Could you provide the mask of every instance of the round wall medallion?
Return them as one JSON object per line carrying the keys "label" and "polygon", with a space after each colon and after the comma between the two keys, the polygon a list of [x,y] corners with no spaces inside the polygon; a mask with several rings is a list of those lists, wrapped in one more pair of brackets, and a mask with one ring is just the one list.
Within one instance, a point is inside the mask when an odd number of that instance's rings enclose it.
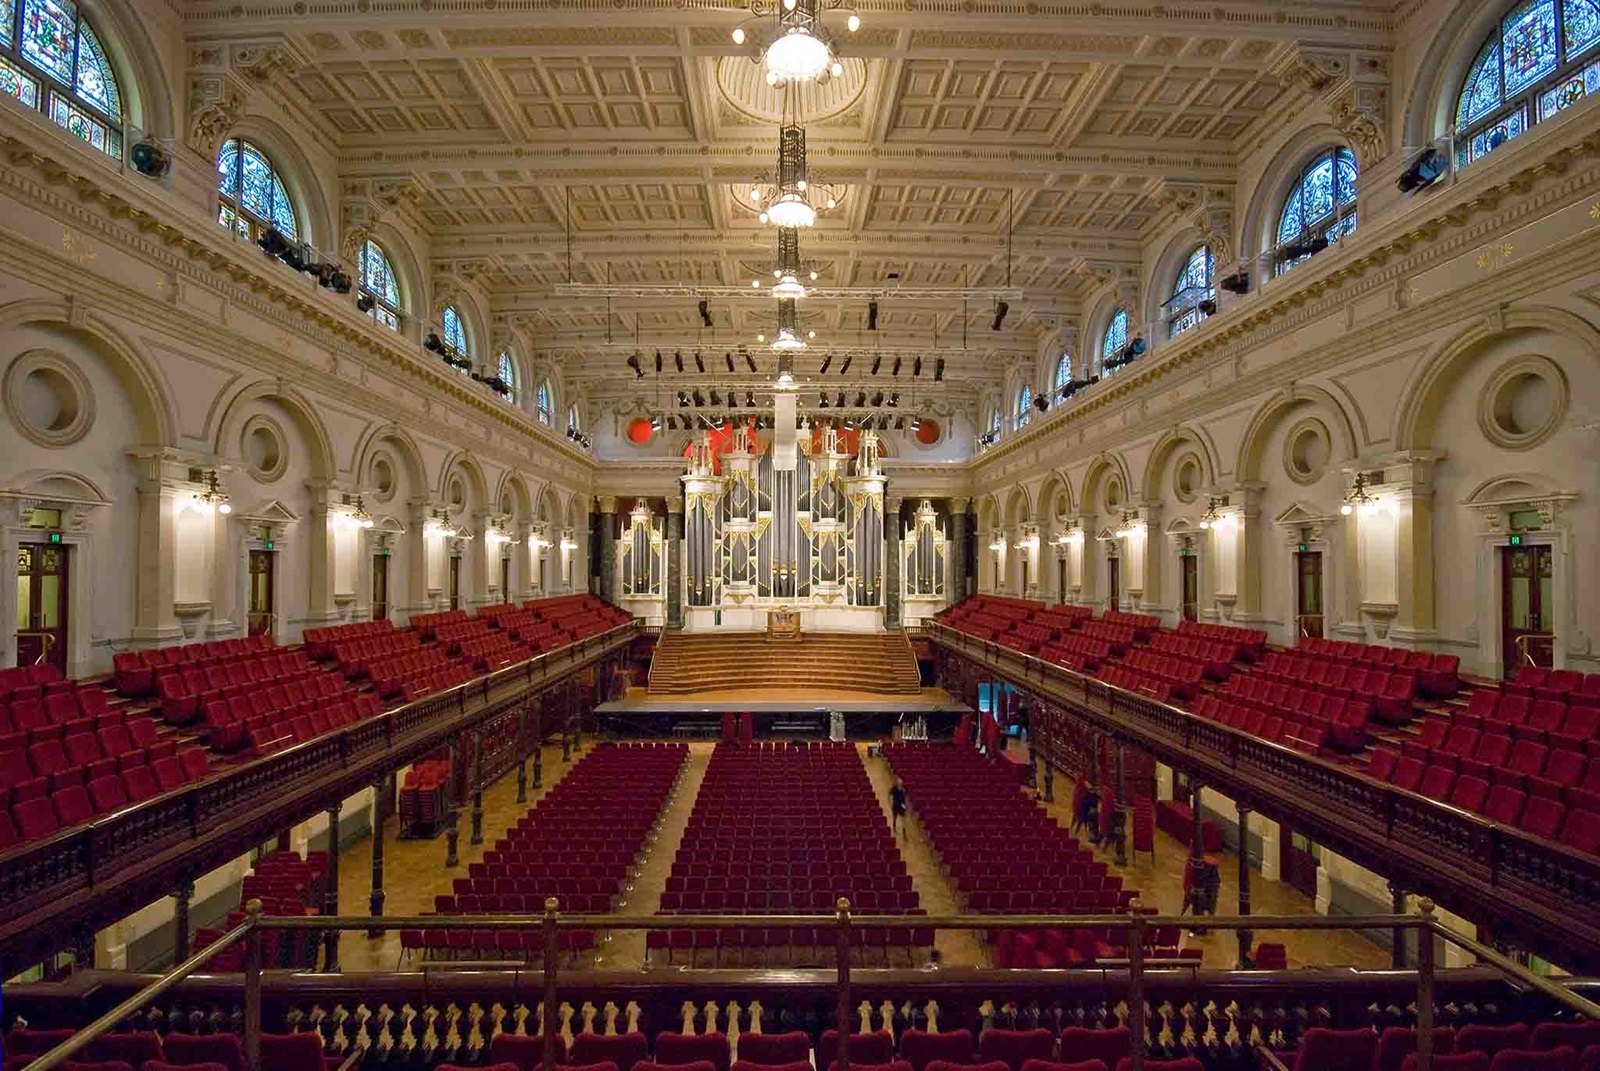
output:
{"label": "round wall medallion", "polygon": [[67,357],[51,351],[35,350],[19,355],[6,370],[3,387],[6,410],[12,422],[25,437],[42,446],[63,447],[77,442],[88,433],[94,418],[94,396],[88,379],[79,367]]}
{"label": "round wall medallion", "polygon": [[395,465],[393,460],[386,452],[374,455],[369,467],[369,485],[373,490],[373,496],[376,501],[386,502],[392,499],[396,491]]}
{"label": "round wall medallion", "polygon": [[912,435],[912,441],[921,447],[926,448],[938,445],[944,434],[942,426],[938,421],[932,418],[925,417],[920,419]]}
{"label": "round wall medallion", "polygon": [[1119,478],[1113,477],[1106,482],[1104,496],[1105,504],[1107,511],[1120,509],[1123,502],[1123,489]]}
{"label": "round wall medallion", "polygon": [[241,432],[240,457],[251,476],[259,482],[270,483],[282,477],[288,467],[289,453],[286,439],[280,426],[268,416],[257,414],[247,419]]}
{"label": "round wall medallion", "polygon": [[464,508],[466,500],[464,483],[459,476],[452,478],[448,485],[448,499],[451,506],[456,509]]}
{"label": "round wall medallion", "polygon": [[1327,427],[1320,419],[1309,417],[1294,424],[1284,438],[1284,469],[1289,478],[1298,484],[1307,485],[1319,481],[1323,476],[1331,456],[1331,437]]}
{"label": "round wall medallion", "polygon": [[1560,367],[1545,356],[1529,355],[1507,362],[1492,375],[1480,395],[1478,409],[1479,426],[1487,439],[1507,450],[1527,450],[1544,442],[1558,427],[1566,412],[1569,396],[1568,382]]}
{"label": "round wall medallion", "polygon": [[1174,467],[1173,480],[1173,491],[1176,498],[1182,503],[1192,503],[1196,498],[1203,479],[1203,470],[1198,455],[1194,453],[1187,453],[1179,457]]}

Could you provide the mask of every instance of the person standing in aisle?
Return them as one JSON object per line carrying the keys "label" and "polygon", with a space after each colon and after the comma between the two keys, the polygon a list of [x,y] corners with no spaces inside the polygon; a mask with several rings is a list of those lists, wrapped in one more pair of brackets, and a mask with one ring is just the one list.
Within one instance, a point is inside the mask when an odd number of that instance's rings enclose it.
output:
{"label": "person standing in aisle", "polygon": [[889,791],[892,817],[892,828],[895,833],[899,833],[904,817],[907,812],[907,792],[902,782],[897,779]]}

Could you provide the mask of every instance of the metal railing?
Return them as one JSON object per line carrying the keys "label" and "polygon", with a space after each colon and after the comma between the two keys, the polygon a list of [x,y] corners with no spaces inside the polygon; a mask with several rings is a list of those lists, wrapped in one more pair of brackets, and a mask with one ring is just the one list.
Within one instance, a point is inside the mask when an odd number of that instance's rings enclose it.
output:
{"label": "metal railing", "polygon": [[1324,615],[1320,613],[1296,614],[1295,618],[1297,634],[1302,637],[1315,638],[1320,638],[1324,636]]}
{"label": "metal railing", "polygon": [[[1145,984],[1148,977],[1166,968],[1147,965],[1147,940],[1160,928],[1194,925],[1194,917],[1144,914],[1136,899],[1126,913],[1086,916],[1048,915],[956,916],[853,916],[848,899],[839,899],[834,915],[757,915],[563,916],[557,899],[549,898],[542,915],[433,916],[373,918],[343,916],[264,917],[260,900],[249,901],[243,922],[30,1064],[30,1071],[54,1071],[242,939],[245,947],[242,977],[244,1071],[260,1070],[262,1034],[262,934],[269,931],[312,931],[467,930],[482,932],[541,930],[543,938],[543,1071],[555,1071],[560,1047],[558,991],[561,981],[561,933],[569,931],[725,931],[731,928],[833,927],[838,1068],[848,1071],[852,1001],[852,955],[857,931],[905,928],[984,931],[1087,927],[1119,932],[1125,937],[1126,965],[1096,967],[1110,981],[1124,981],[1132,1071],[1142,1071],[1147,1057]],[[1476,957],[1517,987],[1534,991],[1581,1016],[1600,1020],[1600,1006],[1567,986],[1533,972],[1497,952],[1444,926],[1435,916],[1432,900],[1422,899],[1417,913],[1369,916],[1269,915],[1206,916],[1207,929],[1230,931],[1343,931],[1378,929],[1417,934],[1416,999],[1417,1071],[1432,1071],[1436,936]]]}
{"label": "metal railing", "polygon": [[1535,666],[1539,665],[1530,652],[1530,648],[1535,642],[1543,644],[1553,644],[1555,637],[1553,633],[1524,633],[1516,637],[1514,641],[1514,661],[1519,668],[1524,665]]}
{"label": "metal railing", "polygon": [[15,633],[19,639],[25,637],[41,639],[41,650],[39,656],[33,661],[32,665],[39,665],[45,662],[56,642],[56,637],[53,632],[38,630],[25,630]]}

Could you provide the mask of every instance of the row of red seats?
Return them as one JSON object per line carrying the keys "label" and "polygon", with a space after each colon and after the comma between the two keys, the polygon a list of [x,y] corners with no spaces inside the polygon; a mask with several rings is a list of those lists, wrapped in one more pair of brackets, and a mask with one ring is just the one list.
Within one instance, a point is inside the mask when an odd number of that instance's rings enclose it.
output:
{"label": "row of red seats", "polygon": [[366,638],[346,639],[328,644],[329,657],[337,664],[339,671],[349,678],[358,679],[369,676],[371,663],[387,658],[417,650],[421,644],[417,632],[406,630],[402,631],[389,631]]}
{"label": "row of red seats", "polygon": [[0,668],[0,701],[14,697],[37,698],[42,697],[44,685],[62,680],[60,672],[55,666],[48,663],[38,663],[34,665]]}
{"label": "row of red seats", "polygon": [[1173,632],[1159,631],[1150,636],[1148,646],[1152,651],[1186,658],[1201,663],[1205,677],[1219,682],[1227,679],[1231,673],[1236,647],[1230,643],[1206,640],[1193,636],[1184,636]]}
{"label": "row of red seats", "polygon": [[370,668],[374,689],[381,697],[398,699],[402,703],[409,702],[426,695],[466,683],[474,677],[473,667],[463,662],[454,662],[448,659],[443,650],[433,647],[373,664]]}
{"label": "row of red seats", "polygon": [[[1494,726],[1520,739],[1532,739],[1547,743],[1560,742],[1561,746],[1581,750],[1600,739],[1600,707],[1581,702],[1567,703],[1567,696],[1555,695],[1541,698],[1523,693],[1479,687],[1473,691],[1464,714],[1457,709],[1451,716],[1451,724],[1465,724],[1482,729]],[[1425,722],[1421,730],[1430,731]]]}
{"label": "row of red seats", "polygon": [[1124,611],[1108,610],[1102,614],[1101,620],[1111,624],[1134,628],[1136,641],[1141,642],[1148,641],[1156,632],[1163,631],[1160,617],[1156,615],[1141,614]]}
{"label": "row of red seats", "polygon": [[1505,690],[1513,694],[1531,695],[1543,699],[1564,698],[1568,703],[1595,706],[1600,705],[1600,673],[1584,674],[1576,671],[1535,666],[1522,666],[1515,677],[1504,685]]}
{"label": "row of red seats", "polygon": [[1213,695],[1199,697],[1193,707],[1193,713],[1257,736],[1268,741],[1314,754],[1328,744],[1333,725],[1318,715],[1314,720],[1284,708],[1249,705]]}
{"label": "row of red seats", "polygon": [[75,686],[75,682],[57,682],[55,691],[35,697],[12,696],[8,701],[0,702],[0,734],[25,733],[32,739],[65,735],[82,722],[91,721],[112,713],[105,690],[97,684]]}
{"label": "row of red seats", "polygon": [[410,627],[418,632],[425,642],[434,639],[440,627],[470,620],[465,610],[456,609],[425,614],[414,615],[410,616]]}
{"label": "row of red seats", "polygon": [[1135,643],[1136,631],[1133,626],[1106,621],[1102,619],[1088,619],[1081,623],[1078,631],[1083,636],[1104,641],[1110,644],[1113,655],[1119,656],[1123,654]]}
{"label": "row of red seats", "polygon": [[1081,674],[1093,674],[1111,654],[1111,647],[1108,642],[1076,634],[1065,634],[1052,643],[1041,648],[1038,653],[1041,658],[1067,667]]}
{"label": "row of red seats", "polygon": [[1373,668],[1386,668],[1396,671],[1402,670],[1417,676],[1423,693],[1431,698],[1442,699],[1454,696],[1460,689],[1459,656],[1354,642],[1302,636],[1295,647],[1297,653],[1347,666],[1364,665]]}
{"label": "row of red seats", "polygon": [[302,632],[302,641],[310,658],[319,661],[324,661],[333,656],[333,649],[336,644],[384,635],[394,631],[394,624],[387,618],[356,622],[335,626],[307,629]]}
{"label": "row of red seats", "polygon": [[1593,854],[1600,849],[1600,791],[1571,788],[1554,795],[1530,791],[1528,787],[1518,787],[1521,774],[1503,778],[1497,772],[1489,778],[1461,771],[1445,762],[1435,762],[1389,749],[1377,749],[1369,761],[1368,774],[1399,787],[1483,816],[1499,824],[1515,827]]}
{"label": "row of red seats", "polygon": [[[225,929],[231,929],[244,919],[243,906],[253,899],[261,899],[264,914],[307,917],[320,913],[327,879],[328,857],[325,851],[307,852],[303,858],[295,851],[273,851],[260,857],[240,884],[239,905],[225,918]],[[267,930],[262,933],[262,956],[265,967],[314,968],[321,936],[317,931],[291,931]],[[211,970],[239,972],[243,965],[244,946],[241,941],[220,952],[212,961]],[[203,947],[215,942],[226,930],[202,929],[195,934],[195,947]]]}
{"label": "row of red seats", "polygon": [[469,662],[479,673],[491,673],[510,665],[525,661],[534,654],[528,648],[515,642],[510,636],[504,633],[490,633],[464,640],[453,650],[462,660]]}
{"label": "row of red seats", "polygon": [[276,645],[271,635],[263,634],[247,638],[213,641],[113,654],[113,678],[117,692],[126,697],[140,697],[148,695],[161,672],[170,668],[191,665],[201,668],[270,649]]}
{"label": "row of red seats", "polygon": [[312,663],[303,651],[248,655],[203,669],[189,667],[162,677],[156,684],[162,716],[170,724],[187,726],[199,718],[207,702],[217,699],[230,699],[269,684],[286,684],[322,675],[323,671]]}
{"label": "row of red seats", "polygon": [[[1600,1022],[1593,1020],[1571,1020],[1533,1024],[1518,1022],[1500,1024],[1472,1023],[1458,1028],[1436,1027],[1433,1037],[1434,1066],[1441,1071],[1580,1071],[1580,1067],[1600,1067]],[[1296,1071],[1412,1071],[1416,1066],[1417,1033],[1412,1027],[1387,1027],[1380,1033],[1369,1027],[1346,1029],[1312,1027],[1303,1032],[1296,1050],[1279,1057]]]}
{"label": "row of red seats", "polygon": [[[600,914],[610,911],[612,899],[623,889],[633,863],[657,824],[687,757],[687,747],[631,748],[603,745],[589,752],[498,841],[493,852],[537,852],[546,847],[572,848],[598,841],[617,853],[617,864],[549,864],[531,876],[489,874],[490,859],[472,865],[466,878],[457,880],[451,895],[435,898],[437,915],[526,913],[540,911],[546,897],[555,897],[569,913]],[[402,949],[440,956],[497,954],[530,959],[544,952],[545,938],[539,927],[507,931],[473,931],[470,924],[457,929],[402,932]],[[593,947],[593,934],[586,931],[564,931],[561,949],[574,955]],[[629,787],[625,793],[616,790],[623,782]]]}
{"label": "row of red seats", "polygon": [[1181,636],[1193,636],[1201,639],[1232,644],[1235,648],[1233,661],[1244,661],[1255,662],[1265,657],[1268,637],[1266,631],[1206,622],[1183,620],[1177,624],[1176,633]]}
{"label": "row of red seats", "polygon": [[1314,684],[1301,685],[1263,678],[1255,673],[1236,675],[1211,697],[1223,702],[1252,707],[1323,730],[1317,743],[1357,752],[1366,746],[1372,705],[1364,698],[1345,696]]}
{"label": "row of red seats", "polygon": [[[1401,750],[1434,763],[1445,763],[1461,772],[1509,783],[1538,795],[1560,798],[1564,790],[1584,784],[1586,767],[1600,771],[1600,750],[1590,752],[1566,742],[1545,743],[1541,738],[1507,735],[1501,726],[1490,724],[1482,730],[1458,721],[1444,729],[1444,721],[1428,721],[1416,739],[1403,741]],[[1600,775],[1591,783],[1600,788]]]}
{"label": "row of red seats", "polygon": [[1299,655],[1298,649],[1294,652],[1271,652],[1252,675],[1343,697],[1369,701],[1378,720],[1390,725],[1406,725],[1414,719],[1417,678],[1414,673],[1358,664],[1350,665]]}
{"label": "row of red seats", "polygon": [[1118,665],[1166,684],[1171,690],[1171,695],[1181,701],[1186,702],[1194,698],[1202,688],[1205,674],[1205,666],[1202,662],[1179,655],[1165,654],[1136,648],[1128,652]]}
{"label": "row of red seats", "polygon": [[168,791],[173,791],[209,775],[211,769],[202,748],[177,749],[173,744],[170,752],[162,748],[157,758],[155,749],[138,754],[142,762],[123,764],[117,759],[97,759],[92,778],[88,767],[57,771],[51,775],[41,775],[14,789],[8,809],[0,811],[0,853],[24,842],[39,840]]}
{"label": "row of red seats", "polygon": [[450,770],[448,758],[429,758],[414,764],[407,770],[398,792],[398,810],[402,836],[434,836],[443,817]]}
{"label": "row of red seats", "polygon": [[209,746],[218,751],[233,751],[248,745],[247,729],[285,724],[293,717],[330,706],[336,700],[353,697],[357,694],[336,672],[316,671],[309,675],[286,683],[254,688],[228,697],[208,700],[203,707],[203,726]]}

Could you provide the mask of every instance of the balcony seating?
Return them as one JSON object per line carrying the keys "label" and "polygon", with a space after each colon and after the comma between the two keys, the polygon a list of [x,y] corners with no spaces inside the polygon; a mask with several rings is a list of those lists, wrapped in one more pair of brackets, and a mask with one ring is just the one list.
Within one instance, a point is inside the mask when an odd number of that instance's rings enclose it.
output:
{"label": "balcony seating", "polygon": [[582,1033],[575,1036],[571,1048],[571,1059],[574,1064],[582,1065],[609,1062],[626,1071],[640,1062],[649,1059],[649,1045],[645,1034],[634,1032],[620,1035],[599,1035],[591,1033]]}
{"label": "balcony seating", "polygon": [[[1400,1071],[1407,1057],[1414,1055],[1417,1050],[1417,1032],[1414,1028],[1393,1026],[1384,1028],[1379,1035],[1372,1071]],[[1454,1031],[1447,1026],[1434,1029],[1432,1050],[1435,1056],[1452,1054],[1455,1040]]]}
{"label": "balcony seating", "polygon": [[[130,652],[121,652],[113,655],[113,682],[119,695],[132,698],[148,696],[161,677],[184,667],[207,669],[212,665],[271,650],[276,643],[270,635],[260,635],[244,639],[223,640]],[[0,679],[0,698],[5,692],[4,682]]]}
{"label": "balcony seating", "polygon": [[1294,1071],[1370,1071],[1377,1050],[1378,1034],[1369,1028],[1360,1028],[1343,1030],[1312,1026],[1302,1034],[1293,1065]]}
{"label": "balcony seating", "polygon": [[[1170,697],[1186,703],[1199,695],[1205,671],[1204,663],[1179,656],[1162,654],[1146,650],[1132,650],[1115,667],[1130,671],[1139,677],[1164,687]],[[1145,690],[1142,686],[1136,685],[1136,690]]]}
{"label": "balcony seating", "polygon": [[[852,1069],[859,1063],[865,1065],[889,1065],[895,1062],[893,1035],[886,1031],[852,1033],[849,1038],[850,1062]],[[829,1029],[823,1032],[817,1043],[817,1067],[832,1067],[836,1065],[838,1046],[838,1034],[836,1030]]]}
{"label": "balcony seating", "polygon": [[1039,1061],[1051,1061],[1055,1054],[1055,1036],[1047,1029],[1014,1030],[998,1028],[984,1030],[979,1039],[979,1061],[1002,1063],[1012,1071],[1020,1071],[1024,1063]]}
{"label": "balcony seating", "polygon": [[[809,746],[716,747],[661,897],[661,914],[831,914],[838,897],[849,897],[854,910],[861,914],[906,915],[921,913],[911,880],[857,751],[851,746],[825,743]],[[699,954],[765,954],[766,948],[814,948],[832,936],[810,928],[745,926],[719,931],[654,931],[647,936],[647,955],[664,955],[670,963],[682,952],[692,961]],[[892,949],[911,957],[916,935],[910,926],[857,933],[863,956],[876,951],[886,962]]]}
{"label": "balcony seating", "polygon": [[1498,1025],[1484,1024],[1467,1024],[1457,1032],[1454,1049],[1455,1054],[1479,1052],[1491,1057],[1504,1049],[1526,1049],[1532,1039],[1529,1024],[1518,1022]]}
{"label": "balcony seating", "polygon": [[[888,744],[884,753],[908,790],[910,803],[967,911],[998,914],[1105,913],[1124,909],[1134,895],[1045,811],[1019,791],[1015,777],[970,749],[953,745],[910,743]],[[996,966],[1022,968],[1051,967],[1084,963],[1119,954],[1110,931],[1086,928],[1077,930],[1001,931],[991,936]],[[987,816],[982,828],[975,828],[970,818],[975,812]],[[991,835],[995,827],[1011,831],[1004,839]]]}
{"label": "balcony seating", "polygon": [[1062,1029],[1060,1036],[1060,1060],[1067,1061],[1099,1060],[1108,1067],[1116,1067],[1131,1051],[1131,1035],[1126,1027],[1102,1029],[1069,1026]]}
{"label": "balcony seating", "polygon": [[174,1032],[163,1037],[163,1048],[167,1058],[176,1064],[215,1063],[223,1065],[229,1071],[240,1071],[244,1063],[244,1053],[242,1044],[237,1034],[223,1033],[205,1035]]}
{"label": "balcony seating", "polygon": [[1075,634],[1064,634],[1039,649],[1038,654],[1042,659],[1064,665],[1078,673],[1094,674],[1102,663],[1111,657],[1111,646],[1108,642]]}
{"label": "balcony seating", "polygon": [[1525,1050],[1502,1050],[1494,1055],[1490,1063],[1490,1071],[1578,1071],[1579,1060],[1578,1053],[1570,1047],[1563,1047],[1547,1051]]}
{"label": "balcony seating", "polygon": [[1265,656],[1267,643],[1266,631],[1197,621],[1180,621],[1175,632],[1180,636],[1192,636],[1205,640],[1230,644],[1234,645],[1234,658],[1229,661],[1258,662]]}
{"label": "balcony seating", "polygon": [[[497,914],[542,914],[546,899],[554,896],[568,913],[600,914],[609,913],[658,821],[688,752],[684,745],[618,746],[605,744],[590,752],[476,863],[469,866],[467,877],[455,879],[453,894],[436,897],[436,913],[452,915]],[[524,931],[475,931],[466,926],[459,930],[402,931],[401,945],[408,953],[420,950],[430,958],[470,958],[533,959],[544,952],[544,936],[536,926]],[[562,949],[574,957],[594,947],[593,933],[575,931],[562,934]],[[629,790],[620,794],[616,787],[625,782]]]}
{"label": "balcony seating", "polygon": [[1201,663],[1205,678],[1215,681],[1225,681],[1231,673],[1236,646],[1229,643],[1205,640],[1192,636],[1185,636],[1170,632],[1155,632],[1149,638],[1149,648],[1155,652],[1184,658]]}
{"label": "balcony seating", "polygon": [[[1185,844],[1191,844],[1193,833],[1193,810],[1189,803],[1181,800],[1170,799],[1158,801],[1154,809],[1157,828]],[[1202,835],[1203,849],[1207,854],[1221,851],[1221,835],[1215,824],[1208,819],[1202,819]]]}
{"label": "balcony seating", "polygon": [[172,725],[187,726],[201,719],[206,704],[212,701],[246,697],[267,685],[286,686],[294,682],[306,682],[325,673],[311,662],[304,651],[287,652],[266,651],[248,653],[224,661],[220,660],[203,669],[190,666],[158,672],[156,687],[163,719]]}
{"label": "balcony seating", "polygon": [[1360,665],[1413,675],[1418,679],[1420,694],[1433,699],[1449,699],[1460,691],[1459,657],[1452,654],[1432,653],[1385,646],[1317,638],[1301,637],[1295,651],[1312,657],[1349,666]]}
{"label": "balcony seating", "polygon": [[731,1052],[728,1040],[725,1034],[718,1032],[690,1035],[673,1032],[662,1032],[656,1037],[655,1050],[656,1061],[662,1065],[671,1066],[705,1062],[719,1071],[729,1071]]}
{"label": "balcony seating", "polygon": [[1136,641],[1141,643],[1149,641],[1153,634],[1162,630],[1161,620],[1159,616],[1107,610],[1100,619],[1111,624],[1134,628]]}
{"label": "balcony seating", "polygon": [[324,661],[338,658],[335,648],[338,644],[390,635],[395,631],[393,623],[386,619],[351,623],[342,625],[303,630],[302,638],[308,657],[316,661]]}

